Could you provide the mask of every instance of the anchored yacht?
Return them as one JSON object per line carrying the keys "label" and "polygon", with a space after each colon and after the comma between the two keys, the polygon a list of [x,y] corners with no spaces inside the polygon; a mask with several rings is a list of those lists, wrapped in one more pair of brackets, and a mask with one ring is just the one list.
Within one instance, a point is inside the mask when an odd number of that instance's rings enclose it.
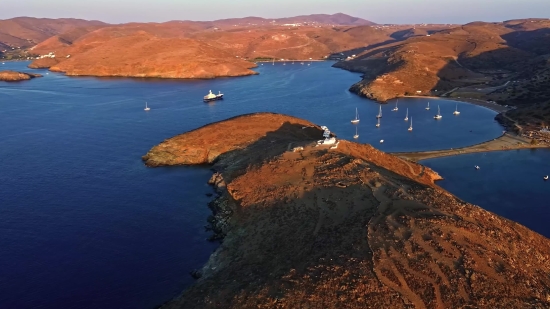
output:
{"label": "anchored yacht", "polygon": [[220,91],[217,95],[212,93],[212,91],[210,90],[208,95],[204,96],[203,100],[206,102],[214,101],[223,99],[223,95]]}

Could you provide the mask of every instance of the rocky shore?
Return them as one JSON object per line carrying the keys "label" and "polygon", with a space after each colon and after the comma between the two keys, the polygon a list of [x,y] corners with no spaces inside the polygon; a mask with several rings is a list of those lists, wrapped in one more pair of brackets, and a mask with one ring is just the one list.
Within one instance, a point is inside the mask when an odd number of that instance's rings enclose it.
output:
{"label": "rocky shore", "polygon": [[0,81],[9,81],[7,82],[18,81],[29,80],[33,78],[40,77],[42,77],[42,75],[38,74],[19,72],[6,70],[4,71],[0,71]]}
{"label": "rocky shore", "polygon": [[460,200],[434,184],[440,175],[426,167],[382,152],[370,146],[341,140],[336,148],[317,144],[322,137],[321,127],[304,120],[277,114],[262,113],[242,116],[212,124],[167,140],[156,146],[142,158],[147,166],[198,164],[210,163],[215,172],[210,182],[218,192],[216,199],[209,205],[214,214],[208,219],[215,239],[222,239],[221,245],[196,275],[197,281],[179,297],[165,304],[164,308],[470,308],[544,308],[550,306],[550,240],[518,224]]}

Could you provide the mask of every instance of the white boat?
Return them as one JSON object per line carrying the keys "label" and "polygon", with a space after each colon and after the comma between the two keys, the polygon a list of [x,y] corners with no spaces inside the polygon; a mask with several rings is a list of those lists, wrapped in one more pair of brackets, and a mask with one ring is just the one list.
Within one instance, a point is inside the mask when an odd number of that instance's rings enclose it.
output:
{"label": "white boat", "polygon": [[355,124],[359,123],[360,120],[359,119],[357,108],[356,109],[356,115],[355,119],[351,120],[351,123]]}
{"label": "white boat", "polygon": [[274,57],[272,60],[272,65],[274,65]]}
{"label": "white boat", "polygon": [[404,119],[404,121],[408,121],[409,117],[408,119],[408,109],[407,107],[406,116]]}
{"label": "white boat", "polygon": [[434,116],[434,119],[438,120],[442,118],[441,114],[440,113],[440,108],[438,104],[438,114]]}
{"label": "white boat", "polygon": [[357,126],[356,128],[356,134],[352,137],[355,139],[357,139],[359,137],[357,129]]}
{"label": "white boat", "polygon": [[454,113],[453,111],[453,115],[459,115],[460,113],[457,109],[457,103],[456,106]]}
{"label": "white boat", "polygon": [[144,110],[147,111],[151,110],[150,109],[147,105],[147,102],[146,102]]}
{"label": "white boat", "polygon": [[384,142],[383,138],[381,141],[380,139],[380,143],[384,143]]}
{"label": "white boat", "polygon": [[382,113],[381,104],[379,107],[379,112],[377,116],[375,117],[378,118],[382,118]]}
{"label": "white boat", "polygon": [[380,118],[378,118],[378,123],[377,121],[376,127],[380,127]]}
{"label": "white boat", "polygon": [[429,110],[430,110],[429,101],[428,104],[426,108],[424,109]]}
{"label": "white boat", "polygon": [[548,180],[549,178],[549,176],[547,175],[543,177],[544,180]]}
{"label": "white boat", "polygon": [[212,101],[219,100],[223,99],[223,95],[220,91],[217,95],[212,93],[211,89],[209,92],[210,93],[205,96],[204,96],[203,100],[204,102],[208,102]]}
{"label": "white boat", "polygon": [[475,165],[475,169],[478,170],[481,168],[477,165]]}
{"label": "white boat", "polygon": [[412,131],[413,130],[412,123],[412,118],[411,116],[410,128],[409,126],[408,131]]}
{"label": "white boat", "polygon": [[394,107],[392,110],[393,111],[398,111],[398,106],[397,108],[398,100],[397,98],[395,109]]}

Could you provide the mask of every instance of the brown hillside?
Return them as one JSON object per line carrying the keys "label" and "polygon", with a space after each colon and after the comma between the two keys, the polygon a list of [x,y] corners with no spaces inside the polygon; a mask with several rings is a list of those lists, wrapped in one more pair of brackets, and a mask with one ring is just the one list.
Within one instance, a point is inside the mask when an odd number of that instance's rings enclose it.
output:
{"label": "brown hillside", "polygon": [[222,50],[192,39],[176,38],[163,38],[144,32],[138,32],[134,34],[117,38],[112,38],[99,44],[81,45],[74,44],[66,51],[71,53],[79,48],[83,51],[75,54],[49,69],[53,71],[64,72],[68,75],[114,76],[137,77],[182,78],[212,78],[222,76],[239,76],[256,74],[250,68],[255,67],[253,63],[241,60]]}
{"label": "brown hillside", "polygon": [[0,44],[16,48],[18,47],[23,49],[34,46],[36,44],[58,34],[70,31],[75,28],[81,27],[98,26],[106,25],[103,22],[82,20],[78,19],[52,19],[40,18],[18,17],[13,19],[0,20]]}
{"label": "brown hillside", "polygon": [[[161,165],[213,162],[216,173],[211,180],[220,194],[210,205],[215,215],[209,219],[212,230],[224,241],[198,275],[202,275],[191,288],[163,307],[168,308],[511,308],[544,308],[550,306],[550,241],[522,226],[460,200],[433,184],[438,175],[429,169],[384,153],[370,146],[341,141],[336,149],[316,145],[322,131],[307,121],[281,115],[263,113],[233,118],[172,138],[153,148],[144,158],[146,164]],[[223,146],[210,142],[219,140],[222,134],[226,142]],[[226,135],[227,132],[246,132],[253,127],[253,133]]]}
{"label": "brown hillside", "polygon": [[[368,46],[398,40],[390,36],[395,32],[407,29],[407,26],[387,27],[359,26],[355,27],[309,26],[293,27],[276,25],[218,28],[209,26],[204,23],[175,21],[166,23],[135,23],[105,27],[80,29],[56,36],[34,47],[33,51],[43,54],[55,51],[55,60],[40,59],[31,64],[30,68],[52,66],[52,70],[67,72],[70,75],[126,76],[163,77],[161,76],[185,78],[189,76],[198,77],[234,76],[252,74],[248,69],[253,65],[243,63],[242,58],[251,61],[277,59],[295,60],[324,59],[331,55],[345,52],[348,56]],[[192,39],[197,43],[189,45],[189,50],[178,44],[183,39]],[[211,51],[199,54],[193,54],[200,51],[195,45],[210,46]],[[156,54],[170,54],[170,60],[159,62],[160,57],[149,57]],[[149,52],[143,51],[144,37],[155,42],[148,45]],[[179,69],[168,65],[166,61],[172,61],[180,63]],[[184,70],[188,66],[192,66],[187,73],[174,73],[173,70]],[[228,67],[219,66],[227,61]],[[239,65],[247,70],[237,69]]]}
{"label": "brown hillside", "polygon": [[[476,97],[484,97],[506,81],[506,78],[523,73],[527,65],[537,57],[548,52],[550,41],[548,20],[524,20],[499,23],[489,23],[477,22],[432,33],[428,35],[411,37],[399,44],[393,43],[368,49],[355,59],[337,64],[335,66],[350,70],[366,72],[365,79],[352,87],[351,90],[375,100],[383,101],[400,96],[417,94],[426,95],[438,95],[457,88],[469,87],[478,92]],[[466,97],[466,94],[456,94]]]}

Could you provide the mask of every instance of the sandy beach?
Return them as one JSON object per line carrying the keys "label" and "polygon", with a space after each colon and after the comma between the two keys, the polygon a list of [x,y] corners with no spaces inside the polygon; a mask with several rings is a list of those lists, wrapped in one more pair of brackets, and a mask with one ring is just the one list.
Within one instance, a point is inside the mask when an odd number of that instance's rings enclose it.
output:
{"label": "sandy beach", "polygon": [[404,96],[407,97],[417,98],[438,99],[444,99],[453,101],[457,101],[469,103],[484,107],[499,113],[505,112],[509,110],[510,109],[506,107],[495,103],[490,103],[484,100],[476,99],[472,98],[456,97],[446,97],[424,96]]}
{"label": "sandy beach", "polygon": [[549,148],[550,146],[543,144],[539,144],[535,145],[531,144],[529,139],[519,136],[513,135],[506,133],[500,137],[483,143],[466,147],[434,151],[400,153],[392,153],[392,154],[402,158],[416,162],[427,159],[471,153],[509,150],[520,149]]}

